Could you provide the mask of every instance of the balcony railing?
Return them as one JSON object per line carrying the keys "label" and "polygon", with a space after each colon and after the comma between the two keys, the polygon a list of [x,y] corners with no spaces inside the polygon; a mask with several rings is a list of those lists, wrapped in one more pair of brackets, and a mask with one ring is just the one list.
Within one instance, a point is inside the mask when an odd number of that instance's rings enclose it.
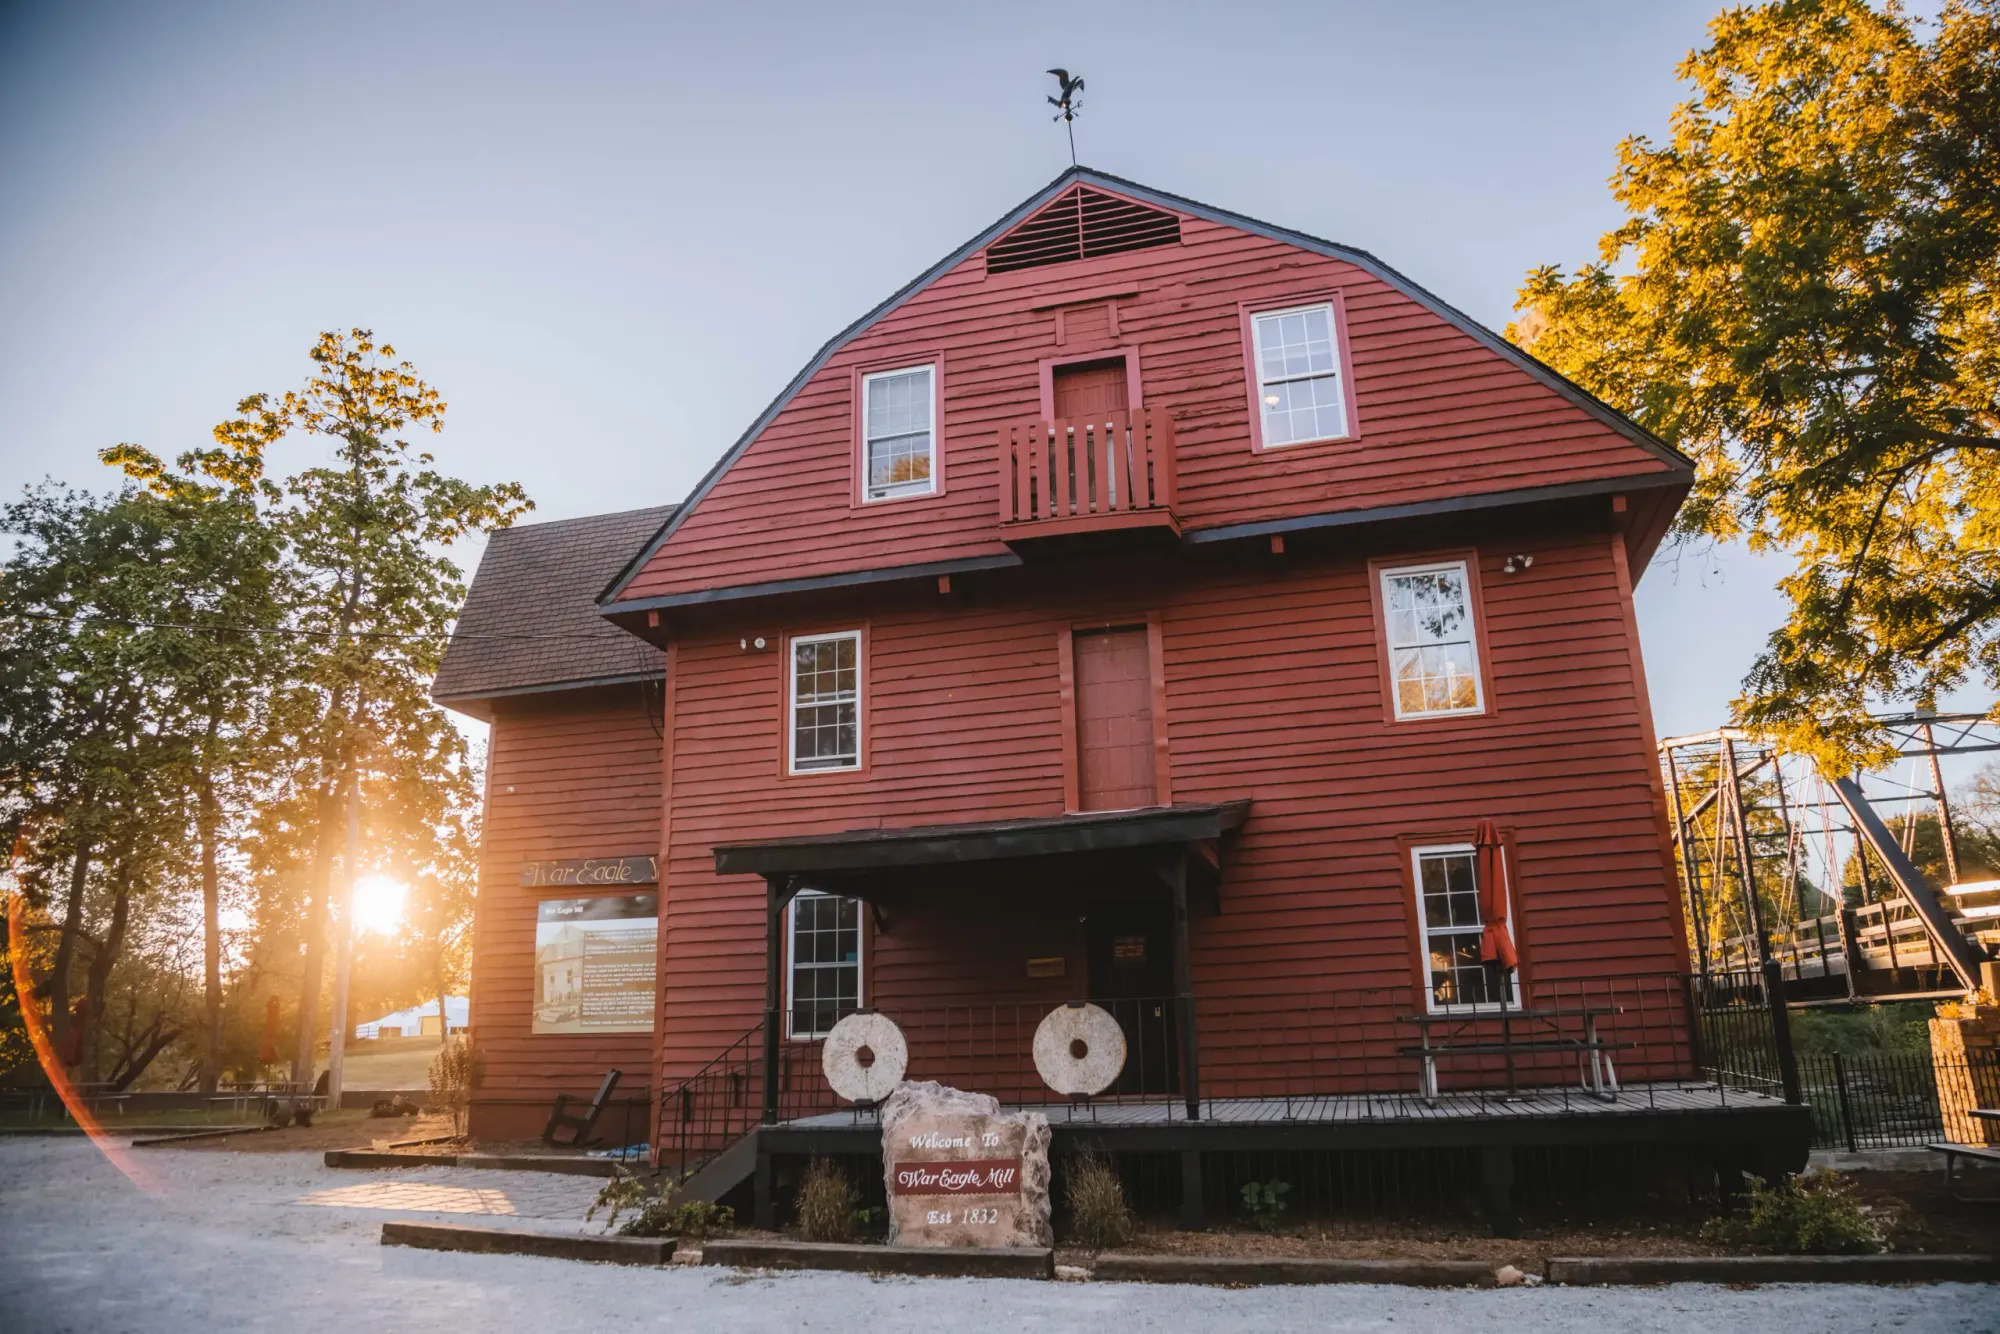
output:
{"label": "balcony railing", "polygon": [[1159,408],[1107,412],[1090,418],[1021,421],[1006,426],[1001,432],[1000,523],[1004,539],[1010,541],[1127,529],[1156,529],[1178,536],[1176,447],[1173,420]]}

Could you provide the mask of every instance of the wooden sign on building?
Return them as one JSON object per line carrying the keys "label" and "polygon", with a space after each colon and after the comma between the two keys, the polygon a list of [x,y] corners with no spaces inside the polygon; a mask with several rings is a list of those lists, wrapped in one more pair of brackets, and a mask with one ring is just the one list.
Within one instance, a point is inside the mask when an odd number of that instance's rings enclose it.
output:
{"label": "wooden sign on building", "polygon": [[525,887],[567,887],[649,885],[658,883],[657,857],[651,855],[599,858],[565,859],[523,863],[520,883]]}

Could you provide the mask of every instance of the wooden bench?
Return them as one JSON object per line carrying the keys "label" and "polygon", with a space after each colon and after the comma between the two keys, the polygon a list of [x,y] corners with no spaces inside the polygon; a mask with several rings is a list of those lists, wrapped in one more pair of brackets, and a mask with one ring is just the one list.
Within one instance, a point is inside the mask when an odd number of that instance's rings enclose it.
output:
{"label": "wooden bench", "polygon": [[[1500,1055],[1505,1058],[1508,1097],[1519,1096],[1515,1059],[1518,1055],[1559,1052],[1578,1055],[1580,1086],[1587,1095],[1610,1103],[1618,1098],[1619,1084],[1611,1052],[1633,1048],[1634,1043],[1604,1040],[1598,1033],[1598,1019],[1623,1012],[1620,1005],[1483,1011],[1474,1013],[1399,1016],[1399,1021],[1419,1027],[1420,1044],[1399,1048],[1399,1056],[1419,1058],[1419,1092],[1426,1102],[1435,1104],[1439,1097],[1437,1061],[1440,1056]],[[1567,1036],[1562,1031],[1562,1020],[1581,1020],[1582,1036]],[[1476,1026],[1498,1023],[1500,1030],[1498,1040],[1476,1031]],[[1445,1041],[1432,1042],[1432,1028],[1446,1028]],[[1529,1024],[1529,1032],[1518,1039],[1514,1034],[1516,1024]],[[1457,1040],[1453,1034],[1474,1030],[1469,1040]]]}

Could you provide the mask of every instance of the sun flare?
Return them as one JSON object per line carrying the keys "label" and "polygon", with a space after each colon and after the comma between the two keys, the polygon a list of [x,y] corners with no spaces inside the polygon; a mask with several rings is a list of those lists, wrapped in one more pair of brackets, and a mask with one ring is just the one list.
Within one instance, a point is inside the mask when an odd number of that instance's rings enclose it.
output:
{"label": "sun flare", "polygon": [[352,905],[353,922],[357,931],[388,935],[393,934],[401,923],[408,888],[402,883],[383,876],[368,876],[358,880],[354,887]]}

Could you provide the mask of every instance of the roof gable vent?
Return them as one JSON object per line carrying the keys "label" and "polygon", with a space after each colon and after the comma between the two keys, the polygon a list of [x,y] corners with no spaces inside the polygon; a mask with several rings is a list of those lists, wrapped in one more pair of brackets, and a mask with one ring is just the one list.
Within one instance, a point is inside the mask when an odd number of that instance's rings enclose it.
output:
{"label": "roof gable vent", "polygon": [[986,257],[988,273],[1004,272],[1179,243],[1180,227],[1178,215],[1083,186],[1076,186],[987,248]]}

